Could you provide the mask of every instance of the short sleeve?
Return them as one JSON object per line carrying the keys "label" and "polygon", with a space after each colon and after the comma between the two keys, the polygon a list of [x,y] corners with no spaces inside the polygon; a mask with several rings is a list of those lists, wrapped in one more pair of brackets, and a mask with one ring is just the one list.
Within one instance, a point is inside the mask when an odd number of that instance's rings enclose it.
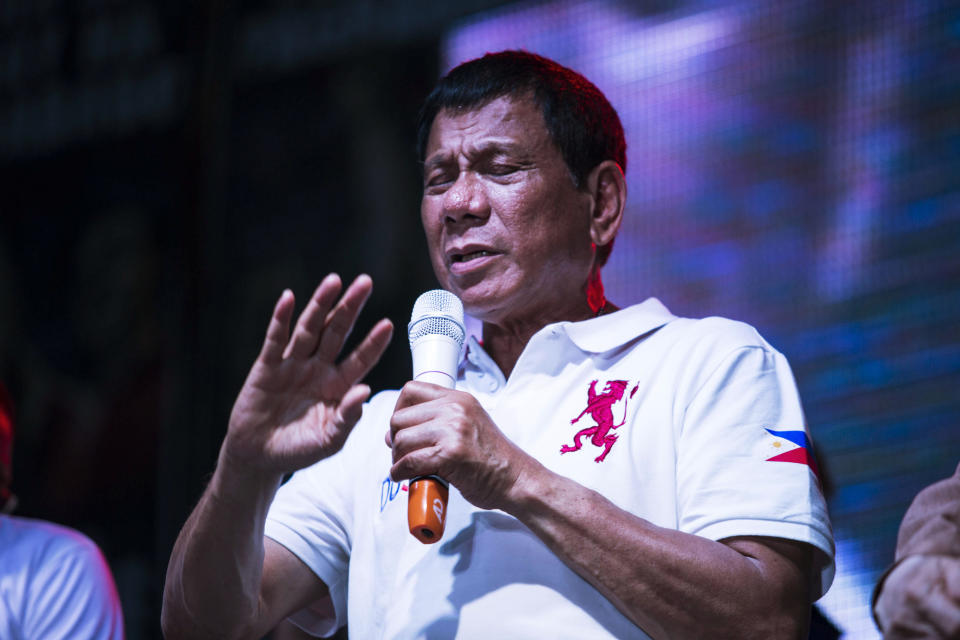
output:
{"label": "short sleeve", "polygon": [[[350,547],[351,513],[351,495],[345,482],[350,478],[344,472],[344,451],[294,474],[279,490],[269,510],[265,526],[265,535],[287,548],[310,568],[328,586],[330,603],[317,603],[290,616],[290,620],[308,632],[322,636],[330,635],[346,623],[347,581]],[[329,618],[329,606],[332,602],[334,618]]]}
{"label": "short sleeve", "polygon": [[818,549],[822,596],[832,582],[834,571],[834,546],[826,507],[817,476],[817,468],[794,379],[785,358],[756,336],[756,343],[737,345],[720,358],[711,358],[691,387],[678,441],[678,517],[680,530],[716,540],[742,535],[778,537],[807,543]]}

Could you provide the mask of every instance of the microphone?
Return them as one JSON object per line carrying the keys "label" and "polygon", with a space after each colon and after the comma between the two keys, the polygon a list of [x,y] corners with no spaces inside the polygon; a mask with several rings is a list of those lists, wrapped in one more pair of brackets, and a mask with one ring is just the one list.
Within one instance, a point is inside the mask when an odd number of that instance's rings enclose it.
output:
{"label": "microphone", "polygon": [[[441,289],[424,292],[415,302],[408,327],[408,333],[413,363],[413,379],[432,383],[450,389],[455,387],[459,356],[465,337],[462,302],[456,295]],[[408,511],[408,526],[411,534],[425,544],[435,543],[442,537],[445,525],[448,494],[448,483],[437,475],[414,477],[409,484]]]}

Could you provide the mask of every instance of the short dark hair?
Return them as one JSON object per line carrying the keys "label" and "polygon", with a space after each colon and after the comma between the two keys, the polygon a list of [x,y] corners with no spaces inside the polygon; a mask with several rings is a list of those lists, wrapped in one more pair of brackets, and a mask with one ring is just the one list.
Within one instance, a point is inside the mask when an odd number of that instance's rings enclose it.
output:
{"label": "short dark hair", "polygon": [[[427,140],[434,120],[440,111],[446,109],[469,110],[481,108],[493,100],[505,96],[518,97],[531,94],[541,110],[551,139],[560,151],[577,188],[581,187],[590,171],[605,160],[613,160],[626,172],[626,145],[622,125],[616,112],[602,92],[582,75],[551,60],[526,51],[503,51],[466,62],[452,69],[438,84],[427,98],[420,112],[417,135],[418,159],[425,160]],[[598,249],[599,264],[605,264],[613,242]]]}

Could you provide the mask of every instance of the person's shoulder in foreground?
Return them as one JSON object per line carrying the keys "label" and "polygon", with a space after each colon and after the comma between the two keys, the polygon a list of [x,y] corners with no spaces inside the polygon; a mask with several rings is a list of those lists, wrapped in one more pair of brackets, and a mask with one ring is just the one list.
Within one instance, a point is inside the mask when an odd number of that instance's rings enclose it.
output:
{"label": "person's shoulder in foreground", "polygon": [[0,600],[0,636],[49,639],[72,638],[118,640],[124,637],[122,610],[111,573],[99,549],[94,542],[76,530],[44,521],[10,516],[0,516],[0,590],[5,595]]}
{"label": "person's shoulder in foreground", "polygon": [[0,382],[0,639],[87,640],[122,640],[124,636],[123,616],[112,575],[97,545],[78,531],[45,521],[5,515],[15,508],[17,501],[11,492],[14,425],[13,403],[4,386]]}

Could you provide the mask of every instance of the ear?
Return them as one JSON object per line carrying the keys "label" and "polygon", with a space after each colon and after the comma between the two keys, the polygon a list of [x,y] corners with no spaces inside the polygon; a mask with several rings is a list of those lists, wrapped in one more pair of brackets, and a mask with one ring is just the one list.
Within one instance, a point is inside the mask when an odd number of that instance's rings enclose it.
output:
{"label": "ear", "polygon": [[618,233],[622,220],[626,197],[626,180],[620,167],[614,160],[606,160],[595,167],[588,175],[584,186],[591,198],[592,205],[590,227],[591,241],[598,247],[611,243]]}

